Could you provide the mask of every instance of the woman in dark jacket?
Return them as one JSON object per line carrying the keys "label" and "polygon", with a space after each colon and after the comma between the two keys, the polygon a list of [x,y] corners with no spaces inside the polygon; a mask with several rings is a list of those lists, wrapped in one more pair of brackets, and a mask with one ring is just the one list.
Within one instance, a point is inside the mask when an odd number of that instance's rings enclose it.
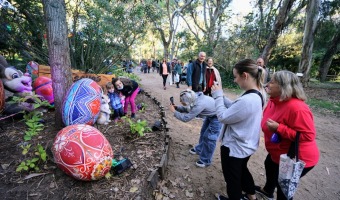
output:
{"label": "woman in dark jacket", "polygon": [[126,78],[114,78],[112,81],[113,86],[114,84],[115,89],[122,93],[125,97],[124,112],[124,114],[127,114],[128,106],[130,103],[131,107],[131,118],[133,118],[135,117],[136,109],[135,99],[140,89],[138,83],[133,80]]}

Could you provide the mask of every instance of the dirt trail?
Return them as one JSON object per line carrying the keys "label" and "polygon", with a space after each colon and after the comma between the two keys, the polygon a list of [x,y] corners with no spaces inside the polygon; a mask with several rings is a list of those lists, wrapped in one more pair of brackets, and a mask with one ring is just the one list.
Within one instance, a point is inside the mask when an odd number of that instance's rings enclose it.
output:
{"label": "dirt trail", "polygon": [[[167,111],[166,115],[172,141],[171,152],[166,179],[161,188],[161,193],[174,199],[185,199],[206,200],[215,199],[214,193],[226,193],[226,189],[220,162],[220,144],[218,144],[214,155],[214,160],[211,166],[202,169],[195,166],[195,162],[199,159],[197,156],[189,154],[188,150],[198,141],[202,120],[198,119],[193,120],[187,123],[182,122],[174,118],[171,112]],[[333,116],[328,116],[314,112],[315,121],[317,130],[317,141],[321,154],[319,164],[308,174],[303,178],[294,199],[304,200],[319,199],[340,199],[340,125],[340,119]],[[141,83],[143,89],[147,91],[157,98],[167,108],[171,96],[175,97],[175,103],[179,103],[179,93],[188,87],[181,84],[179,89],[174,85],[171,86],[167,85],[167,89],[163,91],[162,82],[162,78],[156,72],[148,74],[144,74],[136,72],[142,79]],[[254,178],[256,184],[263,186],[265,179],[264,160],[267,154],[264,145],[263,137],[261,137],[260,147],[257,151],[251,158],[249,162],[249,167]],[[226,93],[231,98],[235,98],[235,95]]]}

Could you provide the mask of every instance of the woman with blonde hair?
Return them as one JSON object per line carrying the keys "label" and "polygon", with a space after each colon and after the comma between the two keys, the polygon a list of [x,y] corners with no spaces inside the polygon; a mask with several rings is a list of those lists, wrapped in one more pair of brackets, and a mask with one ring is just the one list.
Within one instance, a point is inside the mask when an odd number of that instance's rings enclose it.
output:
{"label": "woman with blonde hair", "polygon": [[[244,59],[235,64],[233,68],[234,81],[238,84],[241,89],[245,90],[245,93],[234,101],[223,96],[223,91],[220,85],[212,85],[212,96],[215,100],[216,111],[218,120],[223,124],[219,138],[221,142],[221,161],[223,174],[227,185],[227,190],[228,198],[222,195],[218,195],[218,199],[224,200],[227,199],[233,200],[248,199],[252,200],[256,199],[255,192],[255,186],[253,178],[247,166],[247,164],[252,154],[254,154],[259,145],[261,127],[262,111],[265,99],[263,86],[264,76],[264,72],[263,68],[258,66],[254,60],[250,59]],[[242,191],[246,192],[246,195],[242,195]]]}
{"label": "woman with blonde hair", "polygon": [[318,162],[319,158],[319,152],[316,141],[316,130],[314,124],[313,115],[305,101],[307,99],[300,81],[297,75],[289,71],[280,71],[273,74],[271,81],[267,85],[267,92],[270,98],[264,111],[261,126],[264,134],[265,146],[268,152],[268,154],[264,163],[266,172],[266,182],[264,188],[256,187],[256,192],[266,199],[273,199],[275,187],[277,190],[277,200],[282,200],[286,198],[278,184],[279,162],[281,154],[286,154],[291,144],[295,140],[297,131],[300,133],[299,140],[299,159],[305,162],[305,167],[302,172],[301,177],[308,173]]}

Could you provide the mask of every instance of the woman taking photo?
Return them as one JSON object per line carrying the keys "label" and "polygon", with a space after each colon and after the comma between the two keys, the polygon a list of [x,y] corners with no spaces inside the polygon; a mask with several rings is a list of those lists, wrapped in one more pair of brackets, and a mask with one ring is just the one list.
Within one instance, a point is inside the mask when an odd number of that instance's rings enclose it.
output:
{"label": "woman taking photo", "polygon": [[[245,59],[235,64],[233,68],[234,81],[240,86],[240,88],[246,91],[243,95],[234,101],[232,101],[223,96],[223,91],[220,85],[212,85],[212,96],[215,100],[216,111],[218,120],[223,124],[219,138],[221,142],[221,161],[223,174],[227,185],[227,190],[228,198],[220,194],[217,198],[223,200],[228,199],[233,200],[248,199],[252,200],[256,199],[255,192],[255,186],[253,178],[247,166],[247,164],[252,154],[254,154],[259,145],[260,135],[261,129],[260,125],[262,117],[262,110],[264,103],[264,92],[262,84],[264,79],[263,68],[257,66],[256,61],[249,59]],[[247,195],[243,196],[242,191],[246,192]]]}

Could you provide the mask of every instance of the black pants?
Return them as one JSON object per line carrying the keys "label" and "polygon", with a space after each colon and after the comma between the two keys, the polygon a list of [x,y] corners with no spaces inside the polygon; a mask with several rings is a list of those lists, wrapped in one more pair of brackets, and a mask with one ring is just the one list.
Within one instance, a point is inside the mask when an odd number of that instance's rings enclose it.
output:
{"label": "black pants", "polygon": [[227,193],[230,200],[240,200],[240,199],[242,195],[242,191],[246,192],[248,194],[255,194],[255,186],[253,178],[247,167],[247,163],[250,157],[251,156],[249,156],[245,158],[237,158],[229,156],[230,151],[229,147],[221,146],[221,161],[224,178],[227,184]]}
{"label": "black pants", "polygon": [[[265,164],[266,178],[266,183],[263,189],[266,193],[270,194],[274,194],[274,191],[276,187],[277,189],[277,200],[287,200],[281,189],[281,188],[278,183],[279,165],[272,161],[270,154],[268,154],[264,163]],[[313,167],[305,168],[304,169],[302,172],[301,177],[302,177],[308,173],[314,166]],[[292,197],[291,200],[293,199]]]}
{"label": "black pants", "polygon": [[166,83],[168,75],[162,75],[163,81],[163,87],[167,86],[166,85]]}

